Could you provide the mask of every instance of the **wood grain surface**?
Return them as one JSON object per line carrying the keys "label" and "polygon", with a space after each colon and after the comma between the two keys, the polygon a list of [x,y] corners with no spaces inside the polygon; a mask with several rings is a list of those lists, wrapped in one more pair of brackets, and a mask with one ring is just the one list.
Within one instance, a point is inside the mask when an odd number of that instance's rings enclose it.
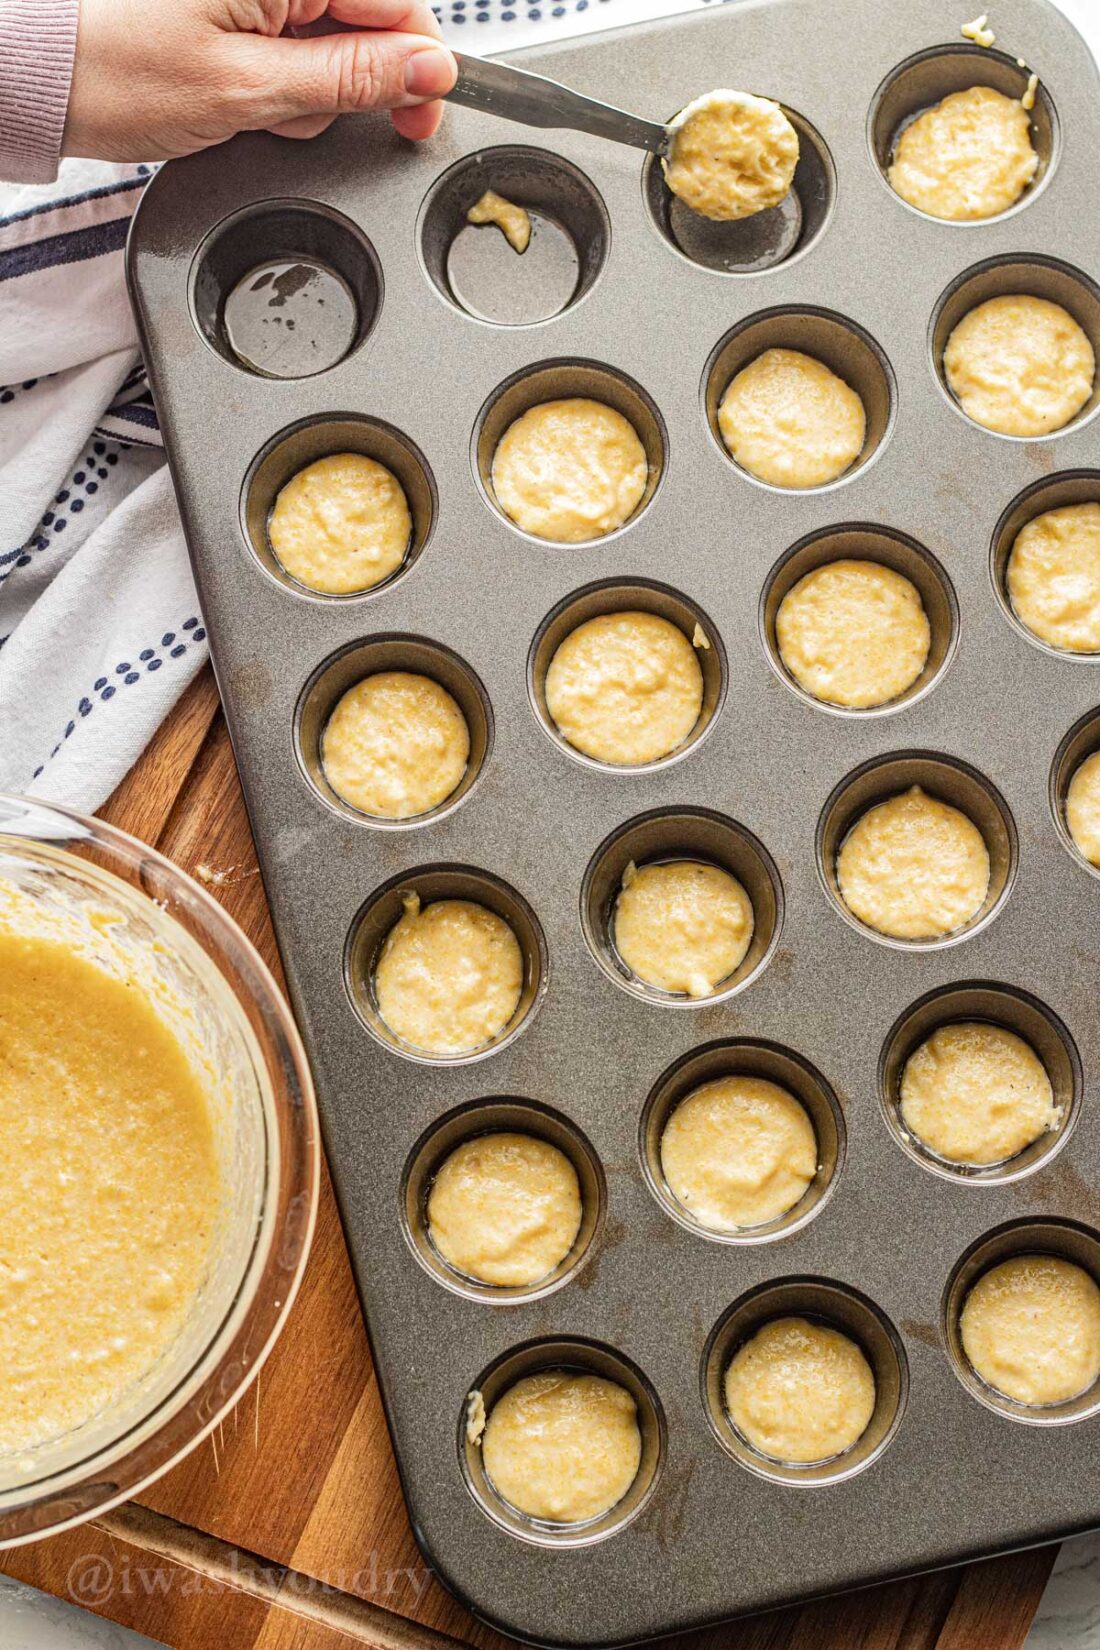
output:
{"label": "wood grain surface", "polygon": [[[212,1438],[140,1499],[75,1531],[0,1556],[0,1570],[183,1650],[346,1650],[366,1644],[382,1650],[455,1650],[456,1643],[501,1650],[512,1643],[474,1620],[427,1571],[409,1526],[331,1187],[324,1178],[316,1239],[298,1302],[267,1365],[232,1417]],[[1017,1650],[1026,1636],[1057,1551],[1049,1547],[663,1641],[665,1650]],[[212,674],[205,670],[102,812],[103,817],[154,845],[211,888],[282,978],[249,825]]]}

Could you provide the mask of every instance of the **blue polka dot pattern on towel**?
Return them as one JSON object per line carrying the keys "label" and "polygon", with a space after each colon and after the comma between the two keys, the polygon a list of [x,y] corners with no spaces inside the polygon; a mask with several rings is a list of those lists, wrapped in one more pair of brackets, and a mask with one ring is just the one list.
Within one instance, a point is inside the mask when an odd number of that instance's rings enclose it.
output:
{"label": "blue polka dot pattern on towel", "polygon": [[[92,696],[84,695],[78,700],[75,716],[67,722],[61,738],[51,752],[47,762],[57,755],[63,743],[73,734],[78,722],[91,714],[97,702],[108,705],[120,689],[132,686],[142,680],[142,672],[129,660],[123,659],[111,666],[111,675],[99,675],[92,684]],[[173,643],[166,656],[173,659],[183,657],[190,647],[205,642],[206,632],[197,615],[191,615],[181,622],[179,635],[184,639],[176,642],[177,632],[166,632],[159,647],[147,646],[135,656],[147,672],[155,672],[165,664],[165,657],[161,650]],[[45,770],[45,762],[34,771],[33,778],[37,779]]]}
{"label": "blue polka dot pattern on towel", "polygon": [[[504,49],[505,45],[493,31],[494,26],[539,23],[551,19],[559,23],[570,16],[587,12],[592,0],[556,0],[548,6],[544,0],[443,0],[432,8],[445,31],[451,28],[462,28],[471,23],[484,26],[490,42],[484,47],[476,40],[472,43],[476,51]],[[598,5],[608,5],[612,0],[595,0]],[[559,28],[555,34],[566,32]]]}

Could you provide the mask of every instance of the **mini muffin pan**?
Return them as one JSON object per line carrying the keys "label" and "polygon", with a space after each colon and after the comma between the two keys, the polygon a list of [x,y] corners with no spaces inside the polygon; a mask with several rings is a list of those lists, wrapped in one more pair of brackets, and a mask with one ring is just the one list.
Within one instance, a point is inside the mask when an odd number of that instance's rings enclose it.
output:
{"label": "mini muffin pan", "polygon": [[[1011,612],[1004,571],[1014,532],[1043,508],[1100,497],[1093,404],[1067,430],[1036,441],[1005,440],[965,418],[941,378],[943,340],[969,303],[1012,289],[1058,298],[1100,344],[1100,220],[1094,210],[1100,88],[1087,48],[1049,4],[999,0],[992,51],[960,41],[961,8],[938,1],[884,11],[878,0],[766,0],[523,53],[523,62],[614,103],[665,119],[707,88],[729,84],[776,96],[795,117],[803,144],[793,199],[778,220],[708,228],[670,203],[658,167],[639,152],[568,132],[548,137],[454,108],[433,143],[408,145],[381,116],[343,120],[308,145],[257,134],[165,168],[149,187],[130,243],[130,273],[214,655],[294,1002],[312,1056],[332,1168],[414,1527],[429,1562],[481,1617],[520,1637],[557,1646],[619,1643],[1072,1533],[1100,1522],[1097,1391],[1045,1413],[1002,1402],[967,1368],[956,1326],[964,1291],[985,1266],[1027,1248],[1070,1254],[1100,1277],[1100,880],[1069,841],[1063,807],[1071,771],[1100,741],[1100,659],[1060,656],[1030,639]],[[564,1365],[611,1375],[635,1394],[643,1436],[643,1469],[621,1505],[580,1529],[537,1525],[500,1501],[464,1428],[468,1392],[492,1399],[523,1374]],[[575,623],[622,606],[650,610],[707,639],[700,724],[672,757],[628,772],[585,759],[561,740],[546,712],[543,680],[554,647]],[[424,1229],[430,1176],[459,1140],[496,1128],[525,1128],[565,1149],[579,1171],[586,1210],[573,1253],[531,1290],[489,1290],[447,1268]],[[673,1106],[697,1083],[732,1071],[773,1077],[802,1098],[819,1134],[820,1168],[801,1205],[755,1232],[703,1232],[661,1180],[659,1133]],[[376,1012],[371,965],[407,894],[480,900],[514,925],[526,968],[517,1014],[494,1043],[470,1056],[436,1060],[396,1043]],[[922,592],[933,635],[928,667],[902,700],[872,711],[841,712],[810,699],[785,670],[774,639],[777,604],[799,576],[836,556],[869,556],[908,575]],[[1045,1059],[1063,1109],[1061,1127],[1012,1162],[969,1174],[930,1156],[903,1129],[897,1087],[907,1054],[936,1024],[976,1016],[1019,1030]],[[510,420],[539,399],[576,393],[611,401],[635,422],[651,467],[644,503],[620,531],[588,545],[551,545],[517,531],[492,500],[492,447]],[[836,847],[864,808],[914,783],[964,808],[986,836],[993,870],[989,898],[968,927],[935,943],[886,943],[847,913],[835,888]],[[721,1378],[735,1348],[768,1317],[789,1311],[835,1323],[860,1341],[877,1375],[878,1403],[869,1431],[850,1454],[808,1470],[763,1460],[730,1429]],[[471,726],[471,769],[455,796],[420,820],[372,822],[330,792],[318,759],[325,718],[348,685],[377,668],[427,671],[456,696]],[[921,107],[974,82],[1023,93],[1019,54],[1039,73],[1037,181],[1017,207],[988,223],[941,224],[903,204],[884,180],[895,131]],[[731,375],[762,348],[785,345],[815,352],[861,390],[869,420],[864,458],[835,484],[800,494],[765,487],[738,468],[716,437],[715,408]],[[350,448],[388,463],[408,492],[415,528],[404,567],[364,595],[320,597],[287,578],[269,551],[265,521],[278,488],[311,458]],[[611,910],[625,864],[687,855],[731,868],[753,895],[757,936],[738,973],[698,1003],[661,995],[630,976],[615,953]],[[466,231],[465,211],[490,186],[534,209],[537,235],[520,259],[493,227]],[[280,351],[273,320],[295,320],[293,348]],[[290,310],[257,301],[280,280]]]}

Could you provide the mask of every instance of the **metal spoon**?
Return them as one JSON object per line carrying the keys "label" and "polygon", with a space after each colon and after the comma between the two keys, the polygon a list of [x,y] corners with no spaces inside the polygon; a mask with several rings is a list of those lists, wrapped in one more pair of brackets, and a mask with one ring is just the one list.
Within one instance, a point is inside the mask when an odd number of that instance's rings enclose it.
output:
{"label": "metal spoon", "polygon": [[[582,95],[548,78],[500,62],[456,53],[459,77],[446,100],[528,126],[577,130],[664,156],[670,141],[669,128]],[[775,207],[738,220],[716,222],[699,215],[658,182],[651,200],[670,240],[692,261],[726,273],[751,273],[777,266],[794,252],[802,233],[802,204],[797,186]]]}
{"label": "metal spoon", "polygon": [[546,77],[499,62],[455,53],[459,71],[456,83],[446,100],[534,127],[577,130],[658,154],[665,153],[669,139],[668,128],[578,93]]}

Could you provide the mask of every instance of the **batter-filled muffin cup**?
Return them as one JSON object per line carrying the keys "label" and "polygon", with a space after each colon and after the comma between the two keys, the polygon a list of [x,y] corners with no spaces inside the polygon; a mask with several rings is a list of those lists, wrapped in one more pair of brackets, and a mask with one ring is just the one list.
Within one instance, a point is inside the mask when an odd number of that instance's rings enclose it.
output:
{"label": "batter-filled muffin cup", "polygon": [[1073,843],[1084,859],[1092,866],[1100,869],[1100,749],[1084,758],[1071,777],[1067,791],[1065,809],[1066,821]]}
{"label": "batter-filled muffin cup", "polygon": [[425,1214],[428,1239],[444,1261],[457,1272],[480,1283],[509,1288],[534,1287],[557,1270],[573,1250],[582,1222],[582,1194],[576,1170],[566,1153],[544,1138],[516,1131],[498,1130],[466,1139],[450,1152],[435,1173],[426,1199]]}
{"label": "batter-filled muffin cup", "polygon": [[698,653],[709,641],[701,633],[694,644],[675,623],[652,611],[628,610],[599,614],[575,627],[559,644],[546,671],[544,690],[547,711],[562,738],[584,755],[613,766],[638,766],[665,758],[686,742],[698,723],[703,706],[704,680]]}
{"label": "batter-filled muffin cup", "polygon": [[604,1516],[624,1499],[637,1477],[642,1458],[642,1438],[635,1399],[626,1388],[602,1376],[575,1370],[546,1370],[520,1379],[503,1393],[490,1408],[479,1439],[485,1472],[494,1489],[510,1507],[531,1519],[554,1525],[584,1525]]}
{"label": "batter-filled muffin cup", "polygon": [[951,221],[974,221],[996,216],[1012,207],[1030,186],[1039,167],[1039,157],[1033,145],[1030,106],[1025,107],[1026,90],[1022,98],[1013,98],[987,85],[976,84],[950,93],[907,123],[897,137],[887,175],[891,187],[903,200],[930,216]]}
{"label": "batter-filled muffin cup", "polygon": [[637,978],[663,992],[697,998],[709,996],[738,968],[749,948],[755,927],[752,901],[739,880],[718,865],[684,859],[642,865],[628,864],[612,914],[612,935],[615,949],[628,970]]}
{"label": "batter-filled muffin cup", "polygon": [[539,919],[521,894],[490,872],[461,864],[437,864],[395,876],[372,892],[351,923],[344,952],[344,981],[350,1003],[366,1030],[378,1041],[405,1058],[431,1063],[454,1064],[477,1061],[493,1055],[523,1032],[540,1006],[548,983],[549,957]]}
{"label": "batter-filled muffin cup", "polygon": [[1100,1289],[1089,1270],[1065,1257],[1046,1253],[1019,1253],[994,1265],[977,1279],[966,1296],[958,1323],[962,1348],[975,1374],[998,1394],[1030,1408],[1044,1408],[1077,1399],[1094,1387],[1100,1375]]}
{"label": "batter-filled muffin cup", "polygon": [[844,917],[872,937],[892,946],[950,946],[984,927],[1002,907],[1013,884],[1018,859],[1015,823],[1004,799],[987,778],[960,760],[942,753],[917,750],[882,756],[865,762],[833,788],[819,819],[816,841],[819,873],[826,891]]}
{"label": "batter-filled muffin cup", "polygon": [[1006,585],[1013,612],[1029,632],[1052,649],[1077,654],[1100,653],[1100,501],[1086,501],[1044,511],[1022,525],[1013,542],[1007,562]]}
{"label": "batter-filled muffin cup", "polygon": [[360,812],[377,818],[404,819],[415,817],[439,807],[456,790],[465,775],[470,753],[470,732],[460,706],[441,684],[426,676],[401,670],[374,673],[347,690],[334,707],[321,736],[320,756],[323,776],[336,795]]}
{"label": "batter-filled muffin cup", "polygon": [[1032,1046],[1008,1027],[984,1021],[960,1021],[939,1026],[908,1056],[900,1077],[900,1113],[905,1127],[935,1156],[953,1165],[981,1169],[1007,1162],[1060,1125],[1063,1115],[1045,1066]]}
{"label": "batter-filled muffin cup", "polygon": [[852,826],[837,854],[837,883],[843,903],[865,925],[892,938],[914,940],[941,938],[969,924],[985,904],[990,882],[990,856],[981,831],[965,813],[914,785],[908,791],[874,805]]}
{"label": "batter-filled muffin cup", "polygon": [[1035,1427],[1062,1426],[1093,1416],[1100,1410],[1100,1233],[1074,1219],[1034,1217],[1009,1221],[982,1235],[960,1258],[949,1277],[943,1299],[942,1329],[953,1371],[973,1398],[1007,1419]]}
{"label": "batter-filled muffin cup", "polygon": [[400,1200],[403,1232],[413,1254],[438,1284],[467,1299],[495,1304],[546,1295],[568,1283],[599,1242],[606,1208],[606,1180],[595,1148],[571,1120],[540,1101],[500,1095],[461,1104],[433,1121],[413,1145],[402,1173]]}
{"label": "batter-filled muffin cup", "polygon": [[904,1153],[937,1178],[991,1185],[1019,1181],[1049,1163],[1067,1142],[1078,1120],[1082,1088],[1081,1062],[1069,1030],[1042,1000],[1018,988],[992,980],[972,980],[939,987],[923,994],[898,1017],[884,1041],[879,1064],[879,1096],[887,1129]]}
{"label": "batter-filled muffin cup", "polygon": [[269,517],[267,531],[270,548],[280,567],[301,585],[325,594],[341,595],[367,591],[391,577],[405,561],[414,528],[409,503],[400,481],[385,465],[361,452],[342,452],[320,457],[297,472],[279,491]]}
{"label": "batter-filled muffin cup", "polygon": [[865,330],[840,313],[817,307],[784,305],[748,314],[715,343],[705,366],[703,400],[706,420],[719,449],[752,482],[786,492],[830,487],[859,475],[882,449],[892,430],[897,397],[895,378],[886,353]]}
{"label": "batter-filled muffin cup", "polygon": [[650,477],[646,451],[633,425],[617,408],[587,397],[568,397],[531,406],[507,427],[494,452],[491,469],[492,490],[501,509],[519,528],[535,537],[561,543],[579,543],[603,537],[623,526],[633,516],[644,497]]}
{"label": "batter-filled muffin cup", "polygon": [[728,384],[718,408],[718,425],[722,439],[734,461],[756,478],[777,487],[795,490],[822,486],[839,478],[859,459],[864,447],[867,421],[863,401],[854,389],[820,360],[798,350],[771,347],[739,371]]}
{"label": "batter-filled muffin cup", "polygon": [[659,1399],[647,1377],[623,1355],[598,1342],[560,1337],[530,1341],[505,1353],[481,1372],[464,1401],[459,1419],[459,1454],[468,1489],[484,1512],[516,1538],[543,1546],[586,1546],[616,1534],[645,1507],[660,1473],[667,1432]]}
{"label": "batter-filled muffin cup", "polygon": [[1024,291],[989,298],[966,313],[951,331],[944,350],[943,367],[949,390],[968,417],[995,433],[1017,437],[1034,437],[1054,433],[1072,422],[1093,397],[1096,367],[1093,345],[1080,323],[1059,303]]}
{"label": "batter-filled muffin cup", "polygon": [[902,1343],[889,1320],[873,1302],[847,1285],[821,1277],[793,1276],[765,1282],[740,1297],[715,1324],[704,1349],[702,1376],[708,1420],[720,1444],[742,1467],[774,1483],[808,1487],[840,1482],[870,1467],[887,1449],[901,1421],[908,1396],[908,1368]]}
{"label": "batter-filled muffin cup", "polygon": [[751,1073],[737,1073],[713,1079],[688,1093],[671,1112],[660,1139],[660,1167],[669,1190],[694,1221],[708,1231],[728,1234],[762,1226],[790,1212],[802,1199],[818,1173],[818,1143],[811,1119],[798,1099],[781,1085]]}
{"label": "batter-filled muffin cup", "polygon": [[819,701],[851,709],[877,708],[901,697],[919,680],[927,664],[932,638],[929,619],[917,587],[899,571],[869,560],[837,559],[810,570],[785,594],[775,617],[776,642],[782,664],[801,687]]}
{"label": "batter-filled muffin cup", "polygon": [[876,1408],[876,1379],[864,1352],[855,1340],[830,1324],[793,1315],[765,1322],[735,1353],[724,1375],[724,1400],[734,1428],[751,1448],[772,1461],[799,1466],[821,1465],[846,1454],[862,1439]]}
{"label": "batter-filled muffin cup", "polygon": [[405,896],[403,913],[384,941],[374,967],[374,990],[381,1019],[393,1034],[411,1048],[435,1055],[469,1054],[495,1041],[512,1021],[519,1006],[524,979],[523,955],[518,940],[506,920],[494,911],[467,899],[440,899],[423,906],[416,891]]}

